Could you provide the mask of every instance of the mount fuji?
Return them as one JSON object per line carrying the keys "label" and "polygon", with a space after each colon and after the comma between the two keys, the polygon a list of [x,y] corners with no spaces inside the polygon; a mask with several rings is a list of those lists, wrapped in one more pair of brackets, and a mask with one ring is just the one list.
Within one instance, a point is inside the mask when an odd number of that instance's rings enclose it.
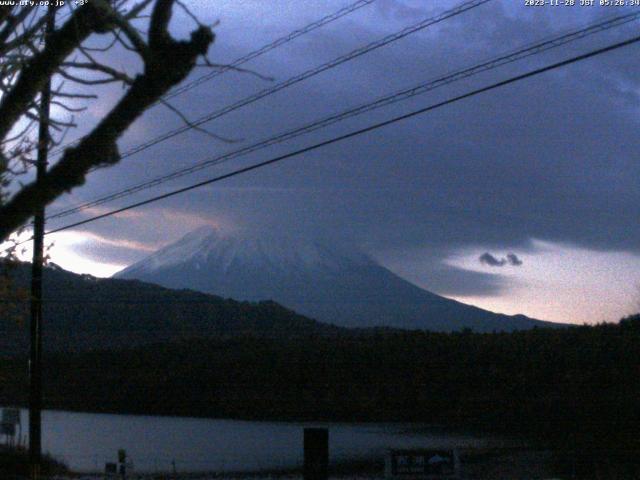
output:
{"label": "mount fuji", "polygon": [[186,235],[181,239],[117,273],[116,278],[140,280],[161,285],[168,288],[191,289],[235,299],[252,301],[273,300],[299,313],[324,322],[347,327],[387,327],[441,331],[453,331],[469,328],[479,332],[509,331],[557,324],[532,319],[522,315],[509,316],[488,311],[443,297],[420,288],[398,276],[356,248],[336,245],[281,234],[253,235],[246,233],[228,233],[209,227],[203,227]]}

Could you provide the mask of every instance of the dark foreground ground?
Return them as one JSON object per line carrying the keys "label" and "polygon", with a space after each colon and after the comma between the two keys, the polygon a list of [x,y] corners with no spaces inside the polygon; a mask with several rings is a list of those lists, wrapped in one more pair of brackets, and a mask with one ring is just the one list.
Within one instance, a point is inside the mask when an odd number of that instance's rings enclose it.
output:
{"label": "dark foreground ground", "polygon": [[[258,420],[315,420],[365,422],[417,422],[520,438],[533,448],[527,451],[477,452],[467,458],[469,478],[529,478],[640,479],[640,316],[636,315],[613,325],[586,326],[561,330],[537,329],[524,332],[481,334],[468,331],[450,334],[423,332],[381,332],[365,337],[299,337],[292,339],[273,339],[250,336],[203,340],[189,339],[173,344],[160,344],[133,349],[47,354],[45,361],[44,408],[92,412],[195,416]],[[26,406],[28,389],[26,359],[19,357],[0,357],[0,404]]]}
{"label": "dark foreground ground", "polygon": [[[559,452],[521,447],[512,448],[476,449],[461,452],[462,480],[557,480],[564,479],[607,480],[634,480],[638,478],[626,469],[611,463],[599,465],[588,473],[579,473],[579,467],[559,457]],[[265,471],[246,473],[239,472],[231,473],[202,472],[194,473],[185,472],[147,473],[132,473],[128,479],[150,480],[302,480],[302,472],[292,471]],[[382,460],[374,460],[331,466],[330,479],[351,480],[376,480],[384,478]],[[78,473],[65,471],[64,466],[48,459],[48,474],[42,477],[51,480],[102,480],[106,477],[100,473]],[[19,475],[0,469],[0,477],[4,480],[25,480],[29,477],[23,473],[24,464]],[[6,457],[7,451],[0,451],[0,458]],[[568,463],[571,470],[566,471]]]}

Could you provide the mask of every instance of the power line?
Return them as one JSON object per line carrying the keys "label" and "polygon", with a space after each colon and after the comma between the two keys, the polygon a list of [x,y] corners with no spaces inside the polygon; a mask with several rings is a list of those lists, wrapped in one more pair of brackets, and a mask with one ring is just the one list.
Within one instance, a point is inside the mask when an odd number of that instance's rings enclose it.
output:
{"label": "power line", "polygon": [[457,81],[522,59],[566,44],[596,33],[625,24],[640,18],[640,12],[608,19],[568,33],[526,46],[467,68],[463,69],[381,98],[365,104],[322,119],[243,148],[199,162],[193,165],[136,185],[131,186],[119,191],[48,216],[48,220],[63,217],[124,197],[169,181],[256,151],[267,147],[328,126],[338,122],[433,90]]}
{"label": "power line", "polygon": [[120,155],[121,160],[189,130],[261,99],[318,74],[407,36],[411,34],[480,6],[493,0],[472,0],[463,3],[436,16],[425,19],[417,23],[350,52],[304,72],[274,86],[263,90],[228,106],[210,113],[190,124],[168,132],[126,151]]}
{"label": "power line", "polygon": [[169,99],[188,91],[205,82],[213,79],[226,72],[242,65],[257,57],[262,55],[291,41],[300,36],[308,33],[347,15],[357,10],[374,2],[376,0],[360,0],[299,29],[294,31],[244,56],[237,59],[228,65],[222,66],[220,70],[206,74],[169,92],[163,99]]}
{"label": "power line", "polygon": [[291,158],[371,131],[411,118],[476,95],[483,93],[553,70],[633,44],[640,41],[640,35],[624,41],[620,42],[562,61],[495,83],[429,106],[339,136],[253,165],[238,169],[232,172],[203,181],[114,210],[49,231],[46,235],[66,230],[120,213],[211,184]]}
{"label": "power line", "polygon": [[[299,29],[293,31],[247,54],[232,61],[230,64],[221,66],[218,70],[206,74],[167,93],[162,99],[167,100],[182,94],[194,88],[227,72],[235,69],[248,62],[301,36],[311,32],[323,26],[333,22],[372,3],[377,0],[359,0],[346,6]],[[67,148],[81,141],[83,137],[60,146],[51,153],[54,155],[60,154]]]}
{"label": "power line", "polygon": [[162,142],[236,110],[305,80],[396,41],[416,32],[478,7],[494,0],[470,0],[459,5],[438,15],[424,20],[352,51],[339,57],[294,76],[272,87],[264,89],[223,108],[212,112],[183,126],[165,133],[146,142],[133,147],[121,154],[120,158],[124,159]]}

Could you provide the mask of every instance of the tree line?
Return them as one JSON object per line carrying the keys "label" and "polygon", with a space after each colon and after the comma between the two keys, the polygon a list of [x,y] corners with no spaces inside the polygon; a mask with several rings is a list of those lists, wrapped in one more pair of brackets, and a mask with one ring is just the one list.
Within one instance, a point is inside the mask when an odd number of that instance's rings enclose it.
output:
{"label": "tree line", "polygon": [[[293,338],[263,338],[247,335],[226,339],[188,340],[121,351],[110,350],[49,354],[45,361],[45,407],[98,412],[119,412],[270,420],[399,421],[426,422],[468,429],[520,435],[554,448],[569,448],[593,459],[598,455],[615,455],[627,461],[640,457],[637,433],[640,422],[640,315],[624,319],[619,323],[561,329],[538,329],[509,333],[480,334],[467,331],[456,333],[402,332],[379,329],[364,335],[310,336]],[[21,356],[5,359],[0,366],[0,402],[26,404],[27,387],[25,361]]]}

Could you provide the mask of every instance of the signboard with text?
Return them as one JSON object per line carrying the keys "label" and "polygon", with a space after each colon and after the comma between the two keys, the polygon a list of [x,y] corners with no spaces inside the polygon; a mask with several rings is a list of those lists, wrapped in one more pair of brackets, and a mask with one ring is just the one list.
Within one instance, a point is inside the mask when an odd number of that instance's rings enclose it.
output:
{"label": "signboard with text", "polygon": [[388,478],[401,478],[406,479],[411,478],[434,479],[455,479],[459,478],[459,459],[456,451],[451,449],[405,449],[401,450],[389,450],[385,462],[385,476]]}

